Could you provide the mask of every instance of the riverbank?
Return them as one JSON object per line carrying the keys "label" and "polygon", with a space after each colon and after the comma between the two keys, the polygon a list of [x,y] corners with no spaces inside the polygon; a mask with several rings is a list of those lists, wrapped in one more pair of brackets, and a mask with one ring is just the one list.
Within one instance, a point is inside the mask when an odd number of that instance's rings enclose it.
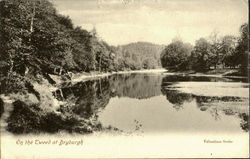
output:
{"label": "riverbank", "polygon": [[163,73],[170,74],[168,73],[177,74],[188,75],[195,76],[199,76],[216,77],[220,77],[237,78],[248,78],[248,76],[241,74],[238,69],[218,69],[216,70],[211,70],[204,72],[197,72],[193,70],[181,71],[166,71]]}
{"label": "riverbank", "polygon": [[88,73],[84,72],[75,74],[74,73],[71,79],[71,83],[72,81],[73,83],[87,80],[92,79],[98,78],[105,77],[116,74],[120,74],[135,73],[162,73],[166,71],[166,69],[161,68],[159,69],[155,69],[139,70],[128,70],[124,71],[112,72],[103,73],[97,72]]}
{"label": "riverbank", "polygon": [[[79,116],[75,114],[72,110],[72,106],[70,101],[62,101],[56,98],[54,94],[58,89],[59,93],[61,88],[65,87],[65,84],[70,83],[70,85],[82,81],[86,81],[98,78],[106,77],[114,74],[135,73],[145,73],[164,72],[164,69],[157,69],[153,70],[147,70],[125,71],[105,73],[96,72],[86,73],[87,72],[72,74],[71,79],[65,77],[65,75],[56,75],[48,74],[48,76],[54,83],[49,82],[49,80],[43,76],[38,76],[37,80],[30,80],[30,84],[29,88],[21,89],[20,92],[7,94],[0,94],[0,98],[1,98],[3,102],[2,106],[3,110],[1,117],[3,117],[1,121],[1,128],[2,132],[9,131],[15,134],[29,133],[50,132],[56,132],[61,130],[65,131],[83,133],[90,133],[97,130],[102,129],[107,129],[101,127],[101,125],[92,118],[86,119]],[[109,130],[116,129],[111,127]],[[53,124],[53,127],[48,126]]]}
{"label": "riverbank", "polygon": [[[55,95],[59,93],[63,96],[61,88],[62,89],[73,85],[81,81],[86,81],[100,78],[104,78],[115,74],[148,73],[155,73],[165,75],[187,74],[193,76],[207,76],[226,77],[221,74],[206,74],[187,72],[170,72],[164,69],[155,69],[151,70],[145,70],[125,71],[105,73],[94,72],[88,73],[81,73],[73,74],[71,79],[67,79],[62,76],[52,75],[48,75],[56,84],[52,84],[46,79],[42,76],[36,81],[31,82],[30,90],[24,90],[25,93],[14,93],[5,95],[9,99],[5,101],[5,97],[1,96],[0,97],[3,97],[4,107],[5,113],[1,116],[7,120],[8,124],[6,123],[2,126],[9,131],[16,133],[40,132],[56,132],[60,130],[72,132],[89,133],[101,129],[103,129],[100,124],[93,119],[95,118],[86,118],[78,116],[74,111],[72,107],[74,106],[71,100],[74,100],[70,98],[70,100],[62,100]],[[94,89],[99,89],[99,86],[93,85]],[[53,128],[47,126],[49,125],[53,125]],[[11,111],[6,111],[7,110],[13,110]]]}

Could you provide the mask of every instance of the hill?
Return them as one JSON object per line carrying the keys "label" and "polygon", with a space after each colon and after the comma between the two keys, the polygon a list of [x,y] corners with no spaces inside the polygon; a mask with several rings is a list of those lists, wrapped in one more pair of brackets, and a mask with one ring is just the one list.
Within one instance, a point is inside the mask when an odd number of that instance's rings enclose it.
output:
{"label": "hill", "polygon": [[147,69],[151,69],[161,67],[160,59],[160,55],[161,51],[166,47],[163,45],[159,45],[147,42],[137,42],[135,43],[130,43],[125,45],[121,45],[117,47],[114,47],[116,51],[116,56],[118,59],[123,59],[124,61],[124,65],[130,66],[130,69],[134,69],[132,70],[138,69],[142,69],[140,68]]}

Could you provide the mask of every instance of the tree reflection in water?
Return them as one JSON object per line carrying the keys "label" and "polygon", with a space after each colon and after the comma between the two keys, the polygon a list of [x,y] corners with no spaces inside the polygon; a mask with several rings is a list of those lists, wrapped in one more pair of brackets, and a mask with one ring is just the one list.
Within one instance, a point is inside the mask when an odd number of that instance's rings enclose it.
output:
{"label": "tree reflection in water", "polygon": [[102,109],[106,107],[112,97],[126,97],[140,99],[146,99],[152,97],[157,96],[161,94],[161,89],[160,85],[162,77],[160,76],[153,76],[146,74],[129,74],[123,75],[115,75],[103,78],[84,82],[80,82],[74,85],[65,87],[54,92],[54,96],[60,101],[62,101],[66,104],[61,105],[59,111],[64,112],[71,112],[81,117],[82,118],[94,120],[98,120],[98,112],[102,111]]}
{"label": "tree reflection in water", "polygon": [[66,101],[74,105],[72,110],[76,113],[85,117],[89,117],[100,108],[104,108],[109,102],[110,98],[115,96],[122,97],[127,97],[139,99],[146,99],[152,97],[157,96],[161,94],[161,87],[160,89],[161,77],[159,76],[152,76],[145,74],[129,74],[127,75],[115,75],[105,78],[83,82],[80,82],[74,85],[69,87],[63,88],[54,92],[54,94],[58,100]]}
{"label": "tree reflection in water", "polygon": [[162,77],[160,76],[156,76],[148,74],[127,74],[123,75],[121,74],[119,75],[115,75],[110,77],[110,85],[112,90],[115,90],[115,96],[122,97],[127,97],[139,99],[144,99],[156,96],[161,94],[160,84],[161,84]]}
{"label": "tree reflection in water", "polygon": [[[110,87],[109,79],[105,78],[101,79],[103,80],[95,80],[83,82],[78,83],[70,87],[62,88],[61,90],[57,90],[54,94],[58,100],[62,100],[68,104],[61,106],[61,109],[70,108],[73,112],[74,113],[80,116],[85,118],[89,118],[93,116],[99,110],[97,109],[103,108],[107,105],[112,95]],[[63,93],[58,93],[58,92],[62,92]]]}
{"label": "tree reflection in water", "polygon": [[173,108],[178,111],[182,109],[184,104],[195,100],[197,104],[197,108],[201,111],[206,111],[210,113],[215,120],[220,120],[220,113],[224,113],[226,115],[235,115],[241,119],[241,126],[243,130],[248,131],[247,123],[248,115],[243,111],[237,107],[227,106],[229,104],[241,102],[245,100],[239,97],[225,96],[220,97],[214,96],[201,96],[189,93],[181,92],[172,87],[175,83],[180,82],[192,81],[215,82],[235,82],[234,79],[211,77],[201,77],[176,75],[172,76],[165,76],[165,77],[157,75],[158,76],[147,74],[118,74],[111,76],[105,78],[83,82],[78,83],[70,87],[64,88],[55,92],[55,96],[60,100],[66,101],[67,104],[61,107],[62,110],[68,108],[72,109],[72,112],[84,118],[89,118],[94,117],[98,120],[97,114],[105,108],[109,101],[112,97],[126,97],[140,99],[146,99],[163,94],[170,103],[173,104]]}
{"label": "tree reflection in water", "polygon": [[166,95],[166,99],[171,103],[172,103],[174,108],[178,111],[178,110],[183,109],[183,105],[185,102],[189,102],[192,101],[193,98],[191,94],[183,93],[180,92],[176,90],[167,89],[166,87],[162,87],[162,94],[165,95]]}
{"label": "tree reflection in water", "polygon": [[[169,87],[171,86],[178,82],[196,81],[217,82],[235,82],[235,79],[222,78],[212,77],[202,77],[182,76],[178,76],[174,75],[176,76],[167,76],[162,79],[161,90],[163,95],[165,95],[167,100],[171,103],[173,104],[173,109],[174,107],[177,111],[181,109],[180,108],[184,109],[183,107],[184,103],[191,102],[192,100],[196,100],[197,106],[201,111],[207,111],[213,116],[215,120],[220,120],[220,112],[224,113],[226,115],[235,115],[241,119],[241,121],[240,125],[243,130],[247,132],[249,130],[248,127],[248,118],[249,120],[248,110],[244,109],[240,109],[241,105],[237,105],[237,104],[245,101],[248,100],[243,98],[230,96],[224,96],[220,97],[216,96],[201,96],[190,93],[187,93],[181,92],[175,89],[175,87]],[[240,79],[236,79],[237,82],[246,82],[245,80],[241,81]]]}
{"label": "tree reflection in water", "polygon": [[[44,114],[44,111],[37,109],[37,105],[28,106],[21,102],[17,103],[8,120],[8,130],[15,133],[27,133],[36,131],[41,132],[49,132],[54,133],[60,130],[65,130],[69,132],[91,132],[94,130],[102,130],[103,127],[98,119],[98,115],[109,103],[111,98],[118,97],[134,98],[140,100],[152,98],[152,97],[164,95],[174,109],[180,111],[185,108],[185,103],[195,101],[198,109],[211,114],[215,120],[220,120],[221,115],[234,116],[239,119],[242,130],[248,132],[248,121],[249,115],[245,102],[249,100],[240,97],[224,96],[220,97],[214,96],[203,96],[195,94],[182,92],[178,91],[175,87],[175,84],[179,82],[196,81],[203,81],[207,82],[211,81],[228,82],[234,82],[234,79],[210,77],[201,77],[177,75],[169,76],[171,75],[151,74],[133,73],[135,74],[119,74],[78,83],[73,85],[69,83],[63,85],[64,87],[53,92],[54,95],[58,100],[63,102],[58,110],[63,116],[58,115],[54,113],[50,113]],[[140,121],[136,121],[136,126],[135,128],[137,131],[141,129],[142,125]],[[237,83],[241,80],[237,79]],[[127,112],[119,112],[123,114]],[[2,106],[1,101],[0,102],[0,106]]]}
{"label": "tree reflection in water", "polygon": [[249,115],[246,113],[240,113],[239,116],[241,118],[241,122],[240,125],[243,130],[247,132],[249,131],[249,126],[248,128],[249,123],[248,125],[249,118]]}

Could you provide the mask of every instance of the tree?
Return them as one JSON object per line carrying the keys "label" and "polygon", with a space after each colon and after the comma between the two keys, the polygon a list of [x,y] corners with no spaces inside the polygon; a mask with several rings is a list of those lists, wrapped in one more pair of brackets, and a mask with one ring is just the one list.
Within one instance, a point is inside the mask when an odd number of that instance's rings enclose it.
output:
{"label": "tree", "polygon": [[183,70],[187,69],[188,65],[188,57],[189,57],[191,53],[192,47],[190,44],[184,44],[183,42],[179,41],[174,41],[174,42],[170,44],[162,51],[161,56],[161,62],[163,67],[170,69],[179,70]]}
{"label": "tree", "polygon": [[223,64],[223,66],[231,67],[235,67],[236,65],[235,50],[237,41],[236,43],[236,37],[228,35],[227,35],[223,37],[221,41],[221,46],[219,51],[221,56],[220,57]]}
{"label": "tree", "polygon": [[1,41],[1,60],[6,61],[5,69],[5,73],[9,74],[13,72],[17,68],[21,68],[27,61],[27,55],[31,54],[35,49],[30,45],[31,33],[33,31],[32,26],[33,18],[34,14],[33,3],[30,1],[25,0],[15,1],[9,1],[5,0],[0,2],[1,9],[0,13],[1,17],[1,27],[0,31]]}
{"label": "tree", "polygon": [[74,41],[73,46],[73,52],[72,52],[74,60],[78,65],[78,70],[86,71],[88,72],[92,70],[95,70],[95,62],[96,56],[94,51],[93,46],[96,42],[96,41],[92,35],[87,31],[79,27],[75,27],[70,33],[71,38],[72,37]]}
{"label": "tree", "polygon": [[218,32],[216,30],[211,33],[209,38],[210,48],[208,52],[209,58],[209,65],[215,66],[214,67],[216,70],[217,66],[218,65],[222,63],[221,59],[222,61],[222,54],[221,56],[219,49],[220,51],[220,40],[218,36]]}
{"label": "tree", "polygon": [[192,52],[191,56],[192,62],[192,69],[196,70],[197,71],[204,71],[209,69],[213,64],[210,60],[211,55],[213,55],[211,52],[211,45],[206,39],[202,38],[198,39],[200,40],[197,40],[193,51]]}
{"label": "tree", "polygon": [[236,51],[237,59],[236,63],[240,65],[240,68],[243,74],[247,74],[248,60],[248,23],[244,23],[246,24],[241,25],[240,30],[240,38],[238,39],[238,43],[236,47]]}

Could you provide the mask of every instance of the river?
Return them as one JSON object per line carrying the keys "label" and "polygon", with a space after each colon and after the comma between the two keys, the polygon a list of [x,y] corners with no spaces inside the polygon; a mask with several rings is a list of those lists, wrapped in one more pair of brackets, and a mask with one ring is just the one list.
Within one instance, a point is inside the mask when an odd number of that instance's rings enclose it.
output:
{"label": "river", "polygon": [[114,75],[103,78],[78,83],[72,86],[61,89],[61,93],[55,93],[58,99],[63,101],[72,100],[75,108],[74,111],[79,115],[86,118],[95,116],[98,121],[105,127],[111,126],[128,133],[138,132],[147,133],[211,133],[215,132],[236,133],[244,133],[248,132],[248,84],[246,79],[237,79],[218,77],[175,75],[160,73],[134,73],[130,74],[122,74]]}
{"label": "river", "polygon": [[[51,145],[43,146],[29,147],[30,151],[35,150],[41,154],[59,157],[116,157],[214,157],[244,157],[248,156],[248,138],[249,96],[247,79],[243,78],[234,78],[202,76],[197,76],[191,75],[147,72],[149,73],[136,73],[116,74],[97,79],[90,80],[73,84],[66,83],[63,88],[53,92],[54,96],[60,101],[70,104],[73,112],[83,118],[97,121],[105,129],[95,132],[91,135],[52,134],[45,137],[40,135],[38,140],[59,138],[62,139],[83,139],[83,147],[64,147],[56,148]],[[16,141],[18,139],[12,136],[3,141],[6,146],[14,147],[11,142],[12,140]],[[17,138],[27,140],[27,135]],[[26,147],[19,148],[18,151],[25,156],[21,151]],[[107,128],[114,128],[115,131],[107,131]],[[37,135],[32,138],[37,140]],[[178,156],[179,152],[182,156]]]}

